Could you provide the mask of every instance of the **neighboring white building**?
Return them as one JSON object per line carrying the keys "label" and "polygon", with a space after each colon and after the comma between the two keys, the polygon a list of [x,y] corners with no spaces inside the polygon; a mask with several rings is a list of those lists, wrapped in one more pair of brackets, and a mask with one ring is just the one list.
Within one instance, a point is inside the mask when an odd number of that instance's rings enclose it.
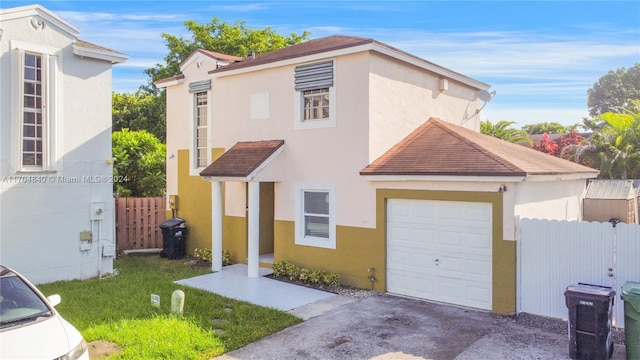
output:
{"label": "neighboring white building", "polygon": [[112,272],[115,253],[113,175],[111,152],[111,118],[112,65],[126,61],[127,55],[78,39],[79,29],[38,4],[0,10],[0,263],[17,270],[36,283],[88,278]]}

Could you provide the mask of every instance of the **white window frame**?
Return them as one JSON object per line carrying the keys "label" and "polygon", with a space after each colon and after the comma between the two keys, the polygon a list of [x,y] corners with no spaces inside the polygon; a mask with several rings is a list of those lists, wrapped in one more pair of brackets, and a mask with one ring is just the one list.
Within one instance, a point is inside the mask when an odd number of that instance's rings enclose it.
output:
{"label": "white window frame", "polygon": [[[61,100],[60,87],[61,77],[59,73],[62,68],[62,56],[58,55],[59,49],[12,40],[10,45],[12,52],[11,93],[12,125],[11,129],[12,139],[11,147],[13,154],[12,158],[13,168],[16,173],[56,173],[60,167],[58,163],[60,128],[58,122],[61,117],[61,109],[58,104]],[[23,165],[24,83],[24,64],[25,54],[33,54],[41,57],[42,71],[41,75],[42,127],[42,165]]]}
{"label": "white window frame", "polygon": [[[328,87],[329,97],[329,117],[320,119],[304,119],[305,111],[304,103],[305,99],[304,91],[299,91],[293,90],[294,115],[294,129],[299,130],[325,128],[331,128],[336,127],[336,105],[337,101],[336,90],[336,61],[333,59],[333,86]],[[316,90],[320,90],[324,88],[317,88]]]}
{"label": "white window frame", "polygon": [[[211,90],[207,91],[201,91],[189,93],[191,105],[190,118],[191,127],[190,154],[190,176],[199,176],[200,171],[210,164],[211,160],[211,116]],[[206,148],[206,161],[204,166],[199,166],[198,161],[198,148],[197,133],[198,129],[197,118],[197,106],[197,97],[199,93],[206,93],[207,107],[207,120],[206,124],[207,131]]]}
{"label": "white window frame", "polygon": [[[332,183],[297,183],[295,186],[295,194],[294,198],[295,210],[295,244],[316,247],[332,249],[336,249],[336,185]],[[304,196],[305,192],[326,192],[329,199],[329,234],[328,238],[311,236],[305,235],[305,224],[304,201]]]}

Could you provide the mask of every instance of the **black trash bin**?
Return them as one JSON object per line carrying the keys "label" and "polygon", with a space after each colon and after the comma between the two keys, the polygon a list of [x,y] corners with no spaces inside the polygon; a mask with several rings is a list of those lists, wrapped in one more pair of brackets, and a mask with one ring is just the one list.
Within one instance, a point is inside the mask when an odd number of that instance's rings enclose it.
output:
{"label": "black trash bin", "polygon": [[609,287],[579,283],[567,287],[565,293],[565,300],[569,315],[569,354],[572,359],[579,359],[606,360],[612,357],[613,351],[613,345],[611,329],[615,291]]}
{"label": "black trash bin", "polygon": [[163,237],[163,249],[160,254],[160,257],[165,257],[169,259],[180,259],[184,257],[185,253],[185,241],[187,229],[186,228],[185,219],[177,218],[168,219],[160,225]]}

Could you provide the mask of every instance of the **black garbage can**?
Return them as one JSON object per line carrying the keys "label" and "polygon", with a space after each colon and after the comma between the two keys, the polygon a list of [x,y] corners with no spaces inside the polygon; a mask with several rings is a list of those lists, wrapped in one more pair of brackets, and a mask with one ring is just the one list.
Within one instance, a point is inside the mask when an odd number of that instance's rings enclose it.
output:
{"label": "black garbage can", "polygon": [[565,301],[569,314],[569,354],[572,359],[578,359],[607,360],[613,355],[613,345],[611,329],[615,291],[609,287],[579,283],[567,287],[565,293]]}
{"label": "black garbage can", "polygon": [[180,259],[184,257],[185,253],[185,244],[187,228],[186,227],[185,220],[180,218],[171,218],[160,224],[163,237],[163,249],[160,254],[160,257],[171,259]]}

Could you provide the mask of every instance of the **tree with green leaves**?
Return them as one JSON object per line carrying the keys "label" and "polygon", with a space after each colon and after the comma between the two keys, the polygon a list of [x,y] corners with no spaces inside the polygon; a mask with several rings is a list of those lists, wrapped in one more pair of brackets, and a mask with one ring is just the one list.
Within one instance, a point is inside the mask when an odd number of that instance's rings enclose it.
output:
{"label": "tree with green leaves", "polygon": [[502,120],[494,124],[491,121],[487,120],[481,122],[480,130],[483,134],[491,136],[505,140],[514,143],[525,143],[523,142],[532,143],[527,132],[520,129],[513,128],[511,127],[517,123]]}
{"label": "tree with green leaves", "polygon": [[164,196],[166,179],[165,179],[166,145],[162,143],[152,134],[144,130],[134,131],[125,128],[112,134],[112,139],[114,163],[114,184],[114,190],[118,196],[143,197],[149,197]]}
{"label": "tree with green leaves", "polygon": [[563,134],[568,133],[573,130],[576,130],[579,125],[578,124],[567,126],[565,126],[557,122],[543,122],[541,123],[530,124],[522,126],[522,129],[526,131],[529,135],[538,134],[545,134],[543,133],[552,134]]}
{"label": "tree with green leaves", "polygon": [[144,130],[149,132],[164,143],[166,136],[165,121],[166,115],[165,110],[166,108],[164,91],[158,95],[139,90],[134,93],[112,93],[112,121],[113,131],[116,132],[126,128],[133,131]]}
{"label": "tree with green leaves", "polygon": [[640,99],[631,101],[628,108],[621,113],[617,112],[608,112],[600,115],[597,119],[605,125],[601,129],[593,133],[581,148],[579,155],[587,159],[591,166],[600,170],[600,177],[607,179],[640,179]]}
{"label": "tree with green leaves", "polygon": [[288,36],[281,35],[269,26],[263,29],[249,29],[244,21],[235,21],[233,25],[214,17],[210,23],[200,24],[190,20],[184,22],[185,27],[192,34],[190,39],[163,33],[162,35],[166,42],[169,52],[165,58],[165,64],[158,64],[154,67],[148,69],[144,72],[149,76],[150,80],[148,87],[150,91],[157,92],[152,82],[179,74],[179,64],[197,49],[202,49],[240,57],[245,57],[274,50],[299,43],[307,39],[311,32],[305,31],[301,34],[292,33]]}
{"label": "tree with green leaves", "polygon": [[640,99],[640,63],[636,63],[635,65],[629,68],[619,68],[615,70],[611,70],[606,74],[599,78],[597,82],[587,91],[588,99],[587,104],[590,116],[595,118],[600,115],[608,112],[619,113],[629,110],[631,106],[635,106],[633,100]]}

